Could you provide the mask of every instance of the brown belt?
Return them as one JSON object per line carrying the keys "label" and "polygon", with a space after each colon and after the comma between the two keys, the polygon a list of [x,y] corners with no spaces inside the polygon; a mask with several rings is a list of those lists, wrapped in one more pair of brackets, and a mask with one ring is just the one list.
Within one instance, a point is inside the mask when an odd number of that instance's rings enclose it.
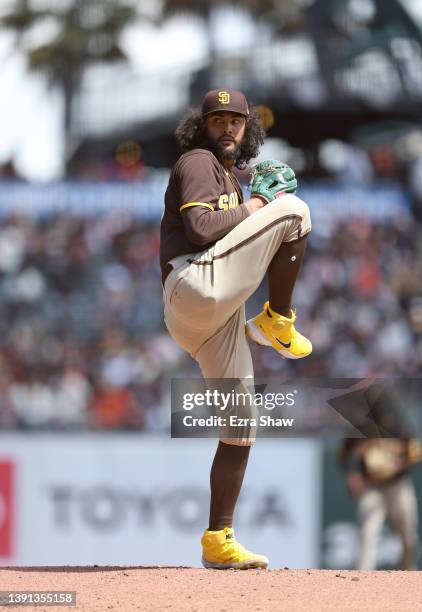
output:
{"label": "brown belt", "polygon": [[163,287],[168,276],[173,269],[173,266],[168,262],[164,267],[162,273],[162,283]]}

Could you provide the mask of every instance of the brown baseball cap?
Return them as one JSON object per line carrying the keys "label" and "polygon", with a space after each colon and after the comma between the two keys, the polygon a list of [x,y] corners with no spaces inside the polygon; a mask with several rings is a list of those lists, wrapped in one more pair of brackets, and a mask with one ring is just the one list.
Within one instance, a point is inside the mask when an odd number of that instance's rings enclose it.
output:
{"label": "brown baseball cap", "polygon": [[202,116],[215,112],[227,111],[237,113],[245,116],[249,116],[249,107],[245,95],[239,91],[231,89],[220,89],[210,91],[205,95],[202,106]]}

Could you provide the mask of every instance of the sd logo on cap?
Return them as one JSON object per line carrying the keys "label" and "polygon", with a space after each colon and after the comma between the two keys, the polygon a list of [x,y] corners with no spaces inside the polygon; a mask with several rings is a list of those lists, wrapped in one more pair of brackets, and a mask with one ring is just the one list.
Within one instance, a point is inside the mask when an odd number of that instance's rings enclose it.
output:
{"label": "sd logo on cap", "polygon": [[205,95],[202,106],[202,115],[204,116],[214,112],[223,112],[228,111],[240,114],[245,116],[249,116],[249,107],[245,95],[240,91],[229,89],[223,90],[212,90]]}
{"label": "sd logo on cap", "polygon": [[222,104],[229,104],[230,102],[230,94],[226,91],[220,91],[218,95],[219,102]]}

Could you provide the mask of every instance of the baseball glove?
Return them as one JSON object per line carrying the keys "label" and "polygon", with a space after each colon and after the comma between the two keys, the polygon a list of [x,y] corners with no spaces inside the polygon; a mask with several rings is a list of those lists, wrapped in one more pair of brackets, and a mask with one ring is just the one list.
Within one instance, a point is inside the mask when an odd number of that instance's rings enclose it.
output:
{"label": "baseball glove", "polygon": [[254,165],[251,180],[249,186],[251,197],[258,196],[264,199],[267,203],[275,199],[283,193],[295,193],[297,186],[297,181],[293,170],[287,165],[276,160],[267,160]]}

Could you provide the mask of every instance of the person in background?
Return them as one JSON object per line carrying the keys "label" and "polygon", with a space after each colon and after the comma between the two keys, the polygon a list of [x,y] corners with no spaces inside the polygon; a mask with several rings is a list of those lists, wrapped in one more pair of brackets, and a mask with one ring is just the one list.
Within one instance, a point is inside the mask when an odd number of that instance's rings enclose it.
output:
{"label": "person in background", "polygon": [[409,474],[411,466],[422,459],[421,443],[416,439],[381,438],[361,439],[348,438],[344,440],[339,453],[339,461],[344,472],[349,493],[357,500],[357,509],[360,528],[360,549],[358,570],[376,570],[376,556],[378,540],[385,521],[388,520],[392,529],[400,538],[402,546],[400,569],[405,570],[417,569],[418,534],[418,514],[417,499],[413,482]]}

